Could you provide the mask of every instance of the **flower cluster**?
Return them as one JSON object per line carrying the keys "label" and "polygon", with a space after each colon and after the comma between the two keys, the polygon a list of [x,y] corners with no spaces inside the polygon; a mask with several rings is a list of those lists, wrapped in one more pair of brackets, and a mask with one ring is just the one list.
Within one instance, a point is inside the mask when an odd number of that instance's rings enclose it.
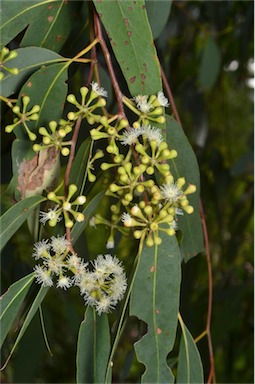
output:
{"label": "flower cluster", "polygon": [[69,214],[71,214],[76,222],[80,222],[84,221],[84,217],[83,213],[75,211],[73,206],[83,205],[86,201],[86,197],[82,195],[78,196],[72,202],[71,199],[77,191],[77,186],[73,184],[69,185],[67,197],[63,196],[59,196],[54,192],[48,193],[47,198],[51,201],[57,204],[53,209],[50,209],[46,212],[40,211],[40,222],[44,224],[48,221],[50,226],[54,227],[61,219],[61,215],[64,214],[65,226],[67,228],[71,228],[74,224],[73,220],[70,219]]}
{"label": "flower cluster", "polygon": [[54,280],[56,280],[56,287],[66,290],[72,286],[78,286],[81,294],[84,298],[85,304],[95,307],[98,314],[107,313],[114,309],[118,301],[122,300],[127,287],[127,280],[121,263],[117,258],[110,255],[99,255],[91,264],[92,270],[87,268],[89,264],[85,262],[75,254],[70,254],[69,243],[63,235],[62,237],[51,237],[50,240],[45,240],[35,243],[32,256],[37,260],[41,260],[43,264],[34,266],[35,279],[38,283],[45,287],[50,287],[54,285]]}
{"label": "flower cluster", "polygon": [[1,70],[4,70],[8,72],[12,75],[16,75],[19,73],[19,69],[15,67],[11,68],[8,67],[4,64],[8,61],[13,59],[17,57],[18,53],[14,50],[10,51],[7,47],[3,47],[1,51],[0,52],[0,80],[3,80],[5,76],[3,71]]}
{"label": "flower cluster", "polygon": [[23,106],[22,111],[18,105],[16,105],[12,107],[12,111],[17,117],[14,118],[14,123],[5,127],[5,131],[8,133],[12,132],[14,128],[22,124],[25,128],[30,140],[35,141],[37,137],[35,133],[32,132],[29,128],[27,124],[27,122],[31,121],[35,121],[38,120],[39,116],[38,112],[40,111],[40,107],[39,105],[35,105],[28,111],[27,112],[27,107],[30,101],[30,97],[29,96],[25,96],[22,98],[22,102]]}
{"label": "flower cluster", "polygon": [[[170,169],[169,161],[177,156],[176,150],[170,149],[164,139],[161,129],[150,125],[150,121],[159,124],[165,123],[164,108],[170,106],[162,91],[156,95],[139,95],[130,100],[123,96],[123,103],[132,111],[139,116],[131,128],[125,119],[121,119],[117,116],[107,120],[105,116],[100,119],[98,127],[92,129],[90,133],[93,140],[107,139],[108,143],[105,150],[111,155],[110,162],[101,162],[101,169],[104,171],[115,168],[115,181],[110,183],[106,194],[116,199],[116,203],[111,206],[112,215],[110,222],[97,213],[91,222],[93,225],[102,224],[110,226],[110,235],[106,245],[108,249],[114,247],[114,234],[116,230],[120,230],[120,224],[132,231],[133,235],[136,239],[144,239],[149,247],[162,242],[158,231],[162,231],[171,236],[175,234],[177,227],[178,215],[186,213],[190,214],[195,210],[189,203],[187,195],[196,192],[196,187],[190,184],[185,187],[186,180],[182,177],[175,181]],[[111,124],[115,121],[115,125]]]}
{"label": "flower cluster", "polygon": [[149,96],[145,95],[140,95],[136,96],[131,100],[126,97],[123,97],[123,103],[137,115],[140,117],[133,123],[133,127],[136,128],[140,127],[142,125],[149,125],[152,121],[161,124],[165,123],[165,118],[163,115],[164,107],[168,107],[169,105],[167,98],[164,95],[162,91],[159,91],[157,95],[153,95]]}

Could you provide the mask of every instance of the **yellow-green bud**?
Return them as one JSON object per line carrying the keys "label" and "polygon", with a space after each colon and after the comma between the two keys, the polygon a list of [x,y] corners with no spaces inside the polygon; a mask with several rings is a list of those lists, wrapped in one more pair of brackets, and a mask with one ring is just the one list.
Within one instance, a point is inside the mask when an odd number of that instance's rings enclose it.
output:
{"label": "yellow-green bud", "polygon": [[67,201],[66,200],[63,204],[63,210],[66,211],[70,211],[71,207],[71,204]]}
{"label": "yellow-green bud", "polygon": [[61,149],[61,154],[64,156],[68,156],[70,152],[69,148],[65,147]]}
{"label": "yellow-green bud", "polygon": [[67,97],[67,101],[71,103],[76,105],[77,103],[77,101],[74,95],[73,94],[69,94]]}

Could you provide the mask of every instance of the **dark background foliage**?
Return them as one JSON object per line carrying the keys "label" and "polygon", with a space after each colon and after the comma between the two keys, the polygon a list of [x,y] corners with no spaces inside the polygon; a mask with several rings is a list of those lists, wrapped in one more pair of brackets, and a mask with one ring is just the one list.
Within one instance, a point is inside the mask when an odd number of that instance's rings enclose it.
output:
{"label": "dark background foliage", "polygon": [[[253,1],[173,1],[170,16],[162,32],[155,42],[162,65],[168,79],[184,129],[197,155],[201,174],[201,195],[204,207],[210,243],[213,274],[213,303],[212,330],[217,382],[226,383],[253,383],[253,89],[250,84],[253,73]],[[49,356],[44,344],[40,325],[39,316],[35,318],[3,376],[2,382],[73,382],[75,374],[75,350],[79,325],[83,315],[83,310],[78,292],[53,292],[47,297],[43,307],[47,332],[54,356]],[[206,258],[202,253],[183,266],[182,303],[182,315],[195,338],[205,329],[208,294],[208,280]],[[31,254],[30,237],[24,224],[4,251],[2,262],[2,291],[22,276],[31,271],[32,262],[27,255]],[[117,358],[118,373],[114,382],[137,382],[142,367],[135,362],[130,342],[134,340],[138,332],[131,321],[125,333]],[[11,142],[9,136],[4,136],[2,144],[2,183],[6,183],[11,177],[10,161],[9,157]],[[204,337],[198,344],[202,357],[207,378],[209,368],[207,343]],[[71,70],[75,74],[70,85],[70,89],[78,89],[83,73],[77,72],[75,65]],[[60,53],[70,54],[70,46],[66,45]],[[72,29],[71,37],[77,33]],[[36,342],[36,353],[32,347]],[[159,8],[165,2],[158,2]]]}

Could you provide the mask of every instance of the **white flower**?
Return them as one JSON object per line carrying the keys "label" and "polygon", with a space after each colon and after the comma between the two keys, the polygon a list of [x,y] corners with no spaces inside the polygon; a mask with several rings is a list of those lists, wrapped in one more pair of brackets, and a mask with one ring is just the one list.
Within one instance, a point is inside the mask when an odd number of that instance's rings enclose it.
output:
{"label": "white flower", "polygon": [[45,240],[45,239],[41,241],[34,244],[34,251],[32,255],[36,260],[40,258],[44,258],[48,256],[49,254],[50,244],[48,244],[48,240]]}
{"label": "white flower", "polygon": [[97,300],[93,297],[87,292],[82,292],[81,290],[81,294],[84,294],[84,298],[85,302],[86,305],[95,306],[97,304]]}
{"label": "white flower", "polygon": [[96,301],[95,306],[96,306],[96,310],[100,316],[103,313],[108,313],[113,309],[114,309],[115,304],[111,297],[107,296],[102,296],[100,299],[100,301]]}
{"label": "white flower", "polygon": [[156,141],[158,145],[163,142],[163,138],[161,129],[153,127],[152,128],[149,124],[148,126],[143,126],[142,129],[142,135],[148,139],[149,141],[154,140]]}
{"label": "white flower", "polygon": [[61,276],[58,280],[57,287],[60,288],[64,289],[65,290],[71,287],[72,285],[72,281],[69,277],[65,276]]}
{"label": "white flower", "polygon": [[79,286],[81,294],[85,294],[88,295],[93,291],[94,291],[98,289],[97,282],[95,275],[93,272],[87,272],[82,275],[81,275],[80,279],[77,284]]}
{"label": "white flower", "polygon": [[62,218],[58,215],[60,214],[56,213],[57,209],[58,209],[58,205],[53,209],[49,209],[48,212],[46,212],[40,211],[39,216],[40,216],[40,220],[39,221],[44,225],[45,225],[47,221],[52,220],[56,220],[54,221],[59,222]]}
{"label": "white flower", "polygon": [[51,246],[53,251],[57,254],[62,254],[69,251],[69,241],[64,237],[66,236],[60,236],[56,237],[52,236],[51,239]]}
{"label": "white flower", "polygon": [[132,222],[132,218],[129,213],[124,212],[122,215],[122,219],[121,219],[124,224],[124,226],[128,226],[127,227],[131,226]]}
{"label": "white flower", "polygon": [[123,273],[114,276],[113,284],[112,287],[111,298],[116,302],[122,299],[125,293],[127,286],[127,281],[124,273],[122,272]]}
{"label": "white flower", "polygon": [[163,92],[161,91],[159,91],[157,95],[158,100],[161,106],[166,107],[170,106],[169,105],[168,99],[165,97]]}
{"label": "white flower", "polygon": [[120,139],[121,144],[126,145],[131,145],[137,142],[137,138],[142,134],[141,128],[134,129],[136,128],[131,128],[129,131],[125,130],[122,135]]}
{"label": "white flower", "polygon": [[100,96],[106,97],[108,96],[108,92],[102,87],[100,87],[98,83],[93,81],[91,83],[92,90],[98,94]]}
{"label": "white flower", "polygon": [[179,198],[183,195],[183,191],[178,187],[176,183],[171,183],[173,184],[164,184],[160,187],[161,191],[162,197],[171,203],[173,203],[177,202]]}
{"label": "white flower", "polygon": [[135,97],[134,98],[135,103],[136,101],[137,107],[140,111],[144,113],[148,113],[153,107],[151,103],[148,102],[148,96],[146,95],[139,95]]}
{"label": "white flower", "polygon": [[112,240],[108,240],[106,244],[106,248],[109,249],[113,249],[115,245],[115,242]]}
{"label": "white flower", "polygon": [[46,266],[49,271],[58,275],[62,272],[62,268],[66,265],[63,262],[62,258],[56,257],[50,257],[45,260],[44,260],[43,264]]}
{"label": "white flower", "polygon": [[37,283],[42,284],[43,288],[44,287],[50,286],[49,287],[53,285],[53,282],[49,271],[42,268],[41,266],[37,265],[34,268],[35,275],[36,281]]}

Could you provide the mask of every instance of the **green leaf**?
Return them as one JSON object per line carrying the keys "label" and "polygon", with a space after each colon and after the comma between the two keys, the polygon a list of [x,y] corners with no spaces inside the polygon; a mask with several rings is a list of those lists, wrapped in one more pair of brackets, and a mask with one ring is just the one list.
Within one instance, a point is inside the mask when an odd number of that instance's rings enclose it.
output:
{"label": "green leaf", "polygon": [[174,377],[166,361],[168,353],[172,350],[174,344],[177,325],[177,321],[179,308],[179,300],[181,277],[181,257],[177,241],[175,237],[170,237],[165,234],[161,234],[162,242],[161,246],[148,247],[144,247],[138,262],[138,267],[131,295],[130,314],[136,316],[148,324],[148,332],[135,345],[135,350],[138,360],[145,365],[146,369],[142,377],[142,383],[174,383]]}
{"label": "green leaf", "polygon": [[181,340],[178,361],[177,384],[204,384],[203,369],[201,359],[199,352],[193,338],[180,316],[179,315],[179,319],[182,331],[182,335]]}
{"label": "green leaf", "polygon": [[49,289],[49,287],[44,287],[42,285],[32,305],[31,306],[29,311],[22,326],[17,338],[16,339],[14,344],[9,355],[9,359],[11,357],[16,348],[23,336],[30,323],[35,315],[45,296]]}
{"label": "green leaf", "polygon": [[38,1],[34,0],[22,1],[16,1],[14,6],[13,0],[2,0],[1,5],[1,24],[0,28],[1,40],[1,47],[4,46],[17,36],[22,30],[26,28],[30,21],[38,12],[38,8],[48,3],[48,1]]}
{"label": "green leaf", "polygon": [[147,13],[154,40],[158,38],[160,35],[168,20],[172,4],[172,0],[147,0],[145,1]]}
{"label": "green leaf", "polygon": [[79,191],[83,183],[84,177],[88,164],[88,160],[91,147],[91,138],[87,138],[80,146],[74,160],[71,171],[70,176],[69,184],[75,184],[78,188]]}
{"label": "green leaf", "polygon": [[162,88],[159,63],[154,43],[147,16],[145,4],[143,0],[135,1],[126,0],[124,1],[118,0],[114,2],[106,0],[99,1],[94,1],[95,6],[99,14],[105,28],[117,60],[121,68],[131,94],[133,95],[142,94],[155,94]]}
{"label": "green leaf", "polygon": [[212,88],[216,81],[218,77],[220,69],[221,57],[219,49],[217,44],[214,38],[209,37],[204,48],[199,72],[198,79],[199,83],[204,89],[208,89]]}
{"label": "green leaf", "polygon": [[33,196],[26,199],[22,200],[13,206],[9,209],[1,216],[0,221],[1,234],[0,235],[0,249],[2,249],[9,240],[23,223],[34,209],[37,206],[42,202],[46,200],[46,199],[40,196]]}
{"label": "green leaf", "polygon": [[76,363],[77,361],[77,374],[76,383],[104,383],[109,354],[110,352],[110,333],[109,329],[108,318],[106,314],[99,316],[97,315],[95,310],[88,306],[85,313],[85,318],[80,327],[78,338]]}
{"label": "green leaf", "polygon": [[187,183],[195,184],[197,189],[196,192],[188,196],[189,202],[194,208],[194,212],[191,214],[186,214],[178,216],[178,228],[182,231],[181,250],[185,261],[187,261],[191,258],[204,250],[203,233],[200,216],[199,209],[200,183],[200,178],[199,169],[196,157],[190,144],[186,136],[181,128],[176,121],[167,116],[166,127],[166,132],[167,142],[170,149],[175,149],[179,153],[177,157],[169,161],[171,171],[176,179],[180,177],[184,177]]}
{"label": "green leaf", "polygon": [[34,279],[34,273],[24,277],[10,286],[6,293],[1,296],[0,305],[0,310],[1,332],[1,347],[13,323],[18,312],[22,305],[24,299]]}
{"label": "green leaf", "polygon": [[61,0],[56,2],[48,2],[37,9],[40,11],[33,15],[29,23],[29,26],[21,43],[21,46],[26,46],[35,45],[51,49],[57,52],[61,50],[67,39],[74,25],[79,22],[79,15],[82,2]]}
{"label": "green leaf", "polygon": [[76,222],[71,231],[71,237],[74,245],[84,230],[92,216],[105,193],[105,191],[100,191],[86,206],[86,207],[83,212],[85,219],[82,223]]}
{"label": "green leaf", "polygon": [[29,47],[25,48],[16,49],[18,56],[11,60],[6,63],[6,67],[11,68],[15,67],[19,69],[19,74],[15,75],[12,75],[5,71],[5,76],[1,83],[1,94],[6,97],[18,91],[19,89],[32,73],[43,65],[48,65],[59,61],[63,58],[55,52],[49,50],[44,48],[36,47]]}
{"label": "green leaf", "polygon": [[75,2],[68,2],[64,0],[26,1],[16,1],[14,6],[13,0],[3,0],[1,5],[2,5],[1,25],[0,29],[1,37],[1,46],[6,45],[28,26],[22,45],[35,45],[47,47],[59,51],[65,42],[69,34],[72,27],[73,19],[70,17],[77,8],[77,3],[73,4]]}

